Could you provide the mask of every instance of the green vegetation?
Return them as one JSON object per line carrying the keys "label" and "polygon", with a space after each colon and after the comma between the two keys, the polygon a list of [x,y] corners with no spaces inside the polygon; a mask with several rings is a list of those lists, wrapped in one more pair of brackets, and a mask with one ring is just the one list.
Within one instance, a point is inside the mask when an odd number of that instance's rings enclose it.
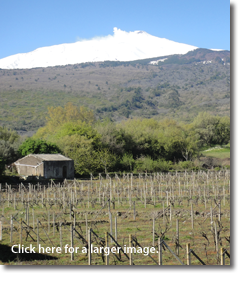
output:
{"label": "green vegetation", "polygon": [[[25,70],[0,70],[0,95],[2,99],[0,109],[0,124],[5,131],[15,133],[16,139],[0,138],[0,168],[2,174],[5,165],[30,152],[61,152],[75,160],[76,175],[86,175],[90,173],[127,171],[131,172],[170,171],[227,166],[230,152],[202,152],[211,146],[228,144],[230,139],[230,70],[230,52],[226,51],[217,52],[204,49],[198,49],[185,55],[174,55],[156,65],[149,64],[151,60],[162,59],[166,57],[128,62],[111,62],[82,64]],[[34,136],[20,147],[24,139],[11,129],[22,135]]]}
{"label": "green vegetation", "polygon": [[200,113],[195,119],[193,123],[194,128],[199,137],[199,142],[200,146],[204,146],[208,145],[219,144],[219,145],[226,144],[230,141],[230,121],[229,117],[224,117],[222,118],[218,116],[212,116],[208,113],[206,112],[204,113]]}
{"label": "green vegetation", "polygon": [[230,147],[228,146],[223,147],[219,146],[215,147],[213,147],[208,149],[201,152],[204,156],[211,157],[219,158],[222,159],[226,158],[230,158]]}
{"label": "green vegetation", "polygon": [[[32,138],[28,138],[21,144],[19,137],[15,132],[2,128],[2,135],[1,168],[3,172],[3,165],[15,161],[18,157],[33,153],[61,153],[74,160],[76,175],[83,175],[123,171],[128,172],[157,172],[180,171],[187,169],[198,170],[204,165],[212,166],[214,162],[201,162],[200,157],[206,157],[227,158],[230,154],[230,150],[224,155],[204,150],[215,144],[228,144],[230,137],[230,121],[228,117],[213,116],[207,112],[199,114],[191,124],[183,124],[166,118],[161,120],[137,118],[115,123],[108,119],[102,121],[96,121],[93,111],[83,106],[78,107],[69,102],[63,107],[49,107],[45,126],[40,128]],[[140,89],[136,89],[135,93],[140,95]],[[215,166],[219,166],[218,161]]]}
{"label": "green vegetation", "polygon": [[47,143],[46,141],[40,140],[35,140],[31,138],[28,138],[21,144],[18,150],[21,156],[25,156],[29,154],[35,154],[44,153],[51,154],[56,153],[60,153],[60,150],[55,144],[51,143]]}
{"label": "green vegetation", "polygon": [[18,147],[20,143],[20,138],[18,134],[16,132],[0,126],[0,176],[2,175],[5,168],[5,165],[10,163],[14,161],[18,156]]}
{"label": "green vegetation", "polygon": [[[34,131],[45,125],[48,107],[62,107],[69,102],[79,106],[84,105],[93,111],[96,118],[102,120],[109,117],[112,121],[119,122],[125,119],[138,117],[147,118],[164,119],[166,116],[179,122],[191,123],[200,112],[209,112],[214,115],[229,116],[230,112],[230,68],[229,64],[230,58],[230,51],[212,51],[204,49],[199,49],[184,55],[174,55],[156,65],[148,64],[153,60],[161,59],[165,57],[127,62],[114,62],[92,63],[25,70],[0,70],[0,94],[1,98],[0,115],[0,125],[24,133],[30,131]],[[203,64],[203,61],[213,62],[208,64]]]}
{"label": "green vegetation", "polygon": [[70,103],[62,107],[49,108],[49,116],[44,127],[40,128],[32,139],[45,141],[49,144],[56,144],[63,154],[73,159],[75,163],[75,170],[78,175],[88,175],[90,173],[126,171],[141,172],[169,171],[189,169],[198,170],[201,164],[195,162],[195,158],[199,157],[200,153],[199,149],[209,146],[213,143],[228,143],[230,136],[230,122],[228,118],[224,117],[213,116],[208,113],[200,113],[191,124],[180,124],[173,120],[166,119],[162,120],[148,119],[130,119],[117,124],[107,119],[103,122],[99,121],[95,121],[93,112],[85,107],[77,107]]}

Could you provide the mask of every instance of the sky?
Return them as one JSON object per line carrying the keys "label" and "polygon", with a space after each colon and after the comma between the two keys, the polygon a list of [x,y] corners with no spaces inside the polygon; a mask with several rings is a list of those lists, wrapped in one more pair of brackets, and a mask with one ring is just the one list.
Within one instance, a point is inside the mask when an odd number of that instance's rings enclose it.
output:
{"label": "sky", "polygon": [[112,35],[114,26],[127,32],[138,30],[142,30],[152,35],[178,42],[192,45],[203,48],[223,49],[230,50],[230,1],[228,0],[155,0],[128,0],[124,1],[110,0],[72,0],[68,1],[64,0],[45,0],[41,1],[27,0],[0,0],[0,59],[14,54],[30,52],[40,47],[56,45],[66,43],[73,43],[81,39],[89,39],[100,36]]}

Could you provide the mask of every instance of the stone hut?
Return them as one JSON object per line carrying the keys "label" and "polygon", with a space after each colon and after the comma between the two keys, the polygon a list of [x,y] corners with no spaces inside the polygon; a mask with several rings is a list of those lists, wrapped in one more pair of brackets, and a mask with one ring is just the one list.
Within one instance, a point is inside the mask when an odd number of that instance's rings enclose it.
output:
{"label": "stone hut", "polygon": [[30,154],[14,162],[14,164],[16,167],[18,174],[24,176],[37,176],[42,177],[48,179],[52,178],[57,179],[65,178],[70,179],[74,179],[74,161],[71,159],[60,154]]}

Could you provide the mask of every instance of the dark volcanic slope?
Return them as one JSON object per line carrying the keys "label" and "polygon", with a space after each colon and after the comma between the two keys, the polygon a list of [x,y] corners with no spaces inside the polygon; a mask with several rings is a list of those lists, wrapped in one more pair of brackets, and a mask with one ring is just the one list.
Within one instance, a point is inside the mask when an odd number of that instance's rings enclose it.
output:
{"label": "dark volcanic slope", "polygon": [[19,70],[0,70],[0,124],[19,130],[27,131],[36,129],[44,124],[46,113],[48,106],[56,106],[71,102],[78,105],[84,105],[94,110],[98,119],[108,116],[117,121],[135,116],[160,118],[166,116],[179,120],[190,121],[201,111],[208,111],[220,115],[230,115],[230,52],[226,51],[217,52],[204,49],[199,49],[182,56],[180,55],[169,56],[167,60],[156,65],[148,64],[152,59],[129,62],[116,62],[92,63],[64,66]]}

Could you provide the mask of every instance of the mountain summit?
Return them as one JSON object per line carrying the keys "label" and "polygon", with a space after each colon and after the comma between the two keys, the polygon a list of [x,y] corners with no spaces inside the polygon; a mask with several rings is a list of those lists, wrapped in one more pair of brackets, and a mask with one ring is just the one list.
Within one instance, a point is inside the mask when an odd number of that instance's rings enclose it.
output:
{"label": "mountain summit", "polygon": [[0,60],[0,68],[5,69],[27,69],[31,68],[55,66],[88,62],[115,61],[129,61],[170,55],[175,54],[184,54],[192,50],[198,49],[197,47],[181,43],[178,43],[164,38],[160,38],[149,34],[143,31],[126,32],[114,27],[112,35],[101,37],[97,37],[87,40],[81,40],[74,43],[63,44],[39,48],[33,51],[26,53],[22,53],[6,57]]}

